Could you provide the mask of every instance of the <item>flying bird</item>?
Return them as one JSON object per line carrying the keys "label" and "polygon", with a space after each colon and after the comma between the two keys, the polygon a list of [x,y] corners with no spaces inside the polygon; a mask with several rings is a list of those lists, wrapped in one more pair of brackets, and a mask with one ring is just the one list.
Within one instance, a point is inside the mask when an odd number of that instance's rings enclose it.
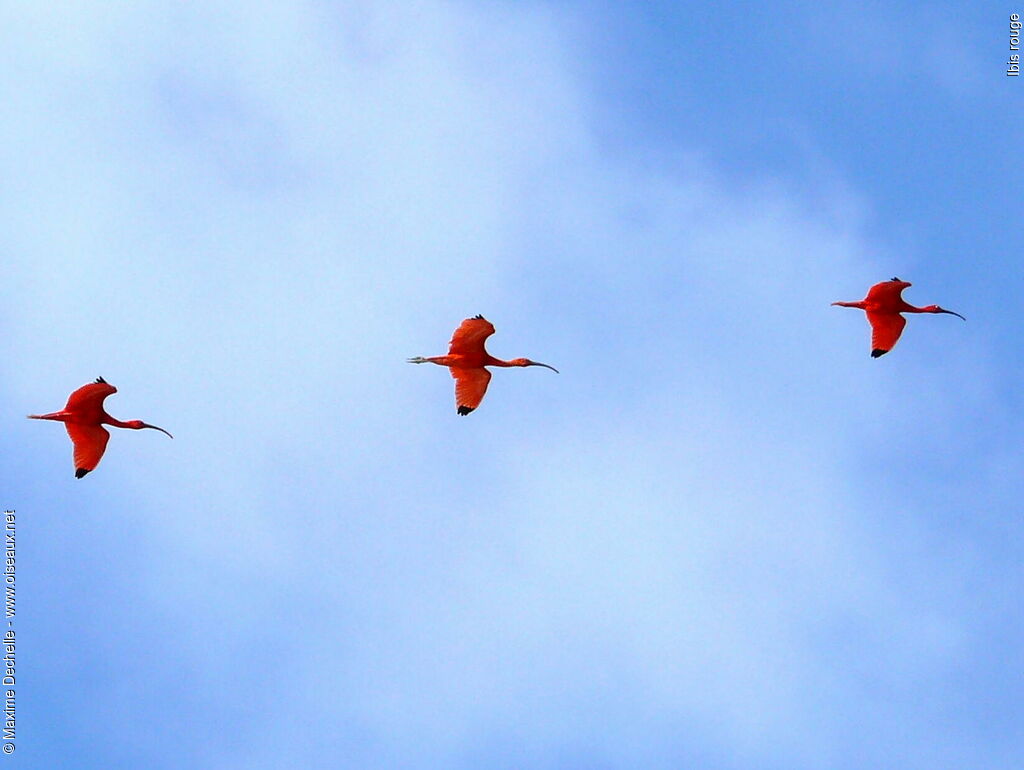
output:
{"label": "flying bird", "polygon": [[75,476],[80,479],[97,467],[104,453],[110,434],[101,425],[105,424],[122,428],[135,429],[152,428],[163,432],[172,438],[171,434],[164,429],[135,420],[125,422],[115,419],[105,412],[103,405],[105,398],[118,391],[100,376],[95,382],[83,386],[71,394],[65,407],[62,411],[41,415],[28,415],[30,419],[54,420],[63,422],[73,443],[74,453]]}
{"label": "flying bird", "polygon": [[472,318],[464,320],[454,333],[449,345],[448,356],[416,357],[407,359],[410,364],[432,363],[448,367],[455,381],[455,396],[457,413],[464,416],[476,409],[482,401],[492,375],[484,366],[509,367],[541,366],[559,372],[553,367],[524,358],[518,358],[506,361],[492,357],[485,349],[485,340],[495,332],[495,327],[480,314]]}
{"label": "flying bird", "polygon": [[833,302],[832,305],[857,308],[866,311],[867,318],[872,328],[872,347],[871,356],[877,358],[890,351],[895,345],[907,323],[901,313],[940,313],[951,314],[966,320],[962,315],[935,305],[916,307],[909,304],[901,298],[902,291],[913,284],[895,277],[889,281],[878,283],[871,287],[865,299],[857,302]]}

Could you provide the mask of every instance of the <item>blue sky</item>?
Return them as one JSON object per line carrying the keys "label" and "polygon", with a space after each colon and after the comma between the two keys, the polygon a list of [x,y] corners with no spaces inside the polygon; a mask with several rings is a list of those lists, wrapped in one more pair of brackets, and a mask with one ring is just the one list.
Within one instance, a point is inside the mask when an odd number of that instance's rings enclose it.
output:
{"label": "blue sky", "polygon": [[[18,512],[19,743],[11,766],[101,768],[880,768],[1013,767],[1024,761],[1021,714],[1021,371],[1019,239],[1021,92],[1004,73],[1011,10],[994,3],[901,4],[476,2],[394,1],[361,3],[20,5],[2,26],[0,153],[0,318],[6,337],[0,502]],[[406,356],[440,354],[459,321],[482,312],[496,325],[492,354],[546,361],[562,370],[497,370],[481,409],[457,418],[447,372],[404,364]],[[60,408],[71,390],[101,375],[120,389],[106,404],[113,416],[156,423],[176,436],[117,431],[97,472],[75,481],[65,431],[22,416]],[[914,283],[905,298],[966,315],[912,317],[895,352],[873,361],[862,314],[829,306],[895,274]]]}

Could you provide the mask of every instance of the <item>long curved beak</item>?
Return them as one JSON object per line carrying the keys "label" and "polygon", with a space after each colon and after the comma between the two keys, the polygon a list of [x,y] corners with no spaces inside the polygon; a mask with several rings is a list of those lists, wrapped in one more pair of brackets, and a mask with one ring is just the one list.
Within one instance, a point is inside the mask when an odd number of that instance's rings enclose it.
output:
{"label": "long curved beak", "polygon": [[531,365],[535,366],[539,366],[547,368],[559,374],[559,371],[553,367],[549,365],[537,362],[531,362]]}
{"label": "long curved beak", "polygon": [[167,431],[157,426],[143,423],[143,428],[148,428],[155,429],[164,433],[173,439],[173,436]]}
{"label": "long curved beak", "polygon": [[951,314],[961,318],[961,319],[966,321],[966,318],[958,313],[957,313],[953,311],[943,309],[938,312],[949,314]]}

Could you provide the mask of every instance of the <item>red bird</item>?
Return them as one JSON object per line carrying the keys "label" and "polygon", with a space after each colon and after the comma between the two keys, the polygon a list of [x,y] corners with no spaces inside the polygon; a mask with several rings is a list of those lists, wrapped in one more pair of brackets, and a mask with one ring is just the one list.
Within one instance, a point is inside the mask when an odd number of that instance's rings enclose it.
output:
{"label": "red bird", "polygon": [[456,381],[455,394],[457,413],[464,416],[476,409],[482,401],[492,375],[484,366],[513,367],[542,366],[558,372],[554,367],[522,358],[505,361],[493,357],[486,352],[484,344],[486,339],[495,332],[494,326],[480,314],[472,318],[464,320],[454,333],[449,345],[448,355],[433,357],[416,357],[407,359],[409,363],[421,364],[427,362],[449,367],[451,374]]}
{"label": "red bird", "polygon": [[871,287],[865,299],[857,302],[833,302],[832,305],[862,309],[866,311],[867,318],[872,328],[872,347],[871,356],[877,358],[890,351],[895,345],[905,327],[906,321],[900,313],[942,313],[951,314],[966,320],[963,316],[953,311],[943,309],[936,304],[918,308],[904,301],[901,295],[902,291],[913,284],[895,277],[891,280],[879,283]]}
{"label": "red bird", "polygon": [[118,391],[100,376],[95,382],[81,387],[71,394],[63,411],[42,415],[28,415],[30,419],[63,421],[74,446],[75,477],[80,479],[96,468],[102,458],[110,435],[102,424],[131,429],[152,428],[163,432],[173,438],[165,429],[136,420],[123,422],[109,416],[103,408],[103,401],[108,396]]}

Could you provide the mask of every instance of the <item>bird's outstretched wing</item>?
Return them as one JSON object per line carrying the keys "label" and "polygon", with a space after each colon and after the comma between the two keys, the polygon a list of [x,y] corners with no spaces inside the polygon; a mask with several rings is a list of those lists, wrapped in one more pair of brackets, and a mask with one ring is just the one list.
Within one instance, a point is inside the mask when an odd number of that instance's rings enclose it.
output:
{"label": "bird's outstretched wing", "polygon": [[449,345],[449,355],[480,353],[484,352],[484,340],[495,332],[494,326],[480,315],[464,320],[454,333]]}
{"label": "bird's outstretched wing", "polygon": [[95,413],[102,412],[104,399],[108,396],[117,392],[116,388],[99,377],[96,382],[85,385],[76,390],[71,394],[65,407],[65,411],[75,411],[84,416],[91,416]]}
{"label": "bird's outstretched wing", "polygon": [[902,298],[901,294],[903,290],[912,284],[895,278],[894,279],[873,285],[869,290],[866,299],[867,302],[890,303],[899,303]]}
{"label": "bird's outstretched wing", "polygon": [[486,368],[464,368],[450,367],[450,372],[456,381],[455,396],[458,415],[467,415],[479,406],[486,392],[492,374]]}
{"label": "bird's outstretched wing", "polygon": [[109,437],[108,431],[100,425],[86,425],[74,423],[65,423],[65,426],[74,446],[74,463],[76,471],[76,478],[81,478],[97,467],[105,451]]}
{"label": "bird's outstretched wing", "polygon": [[872,349],[871,356],[876,358],[890,351],[896,344],[906,324],[904,317],[897,313],[882,313],[869,311],[865,314],[872,328]]}

